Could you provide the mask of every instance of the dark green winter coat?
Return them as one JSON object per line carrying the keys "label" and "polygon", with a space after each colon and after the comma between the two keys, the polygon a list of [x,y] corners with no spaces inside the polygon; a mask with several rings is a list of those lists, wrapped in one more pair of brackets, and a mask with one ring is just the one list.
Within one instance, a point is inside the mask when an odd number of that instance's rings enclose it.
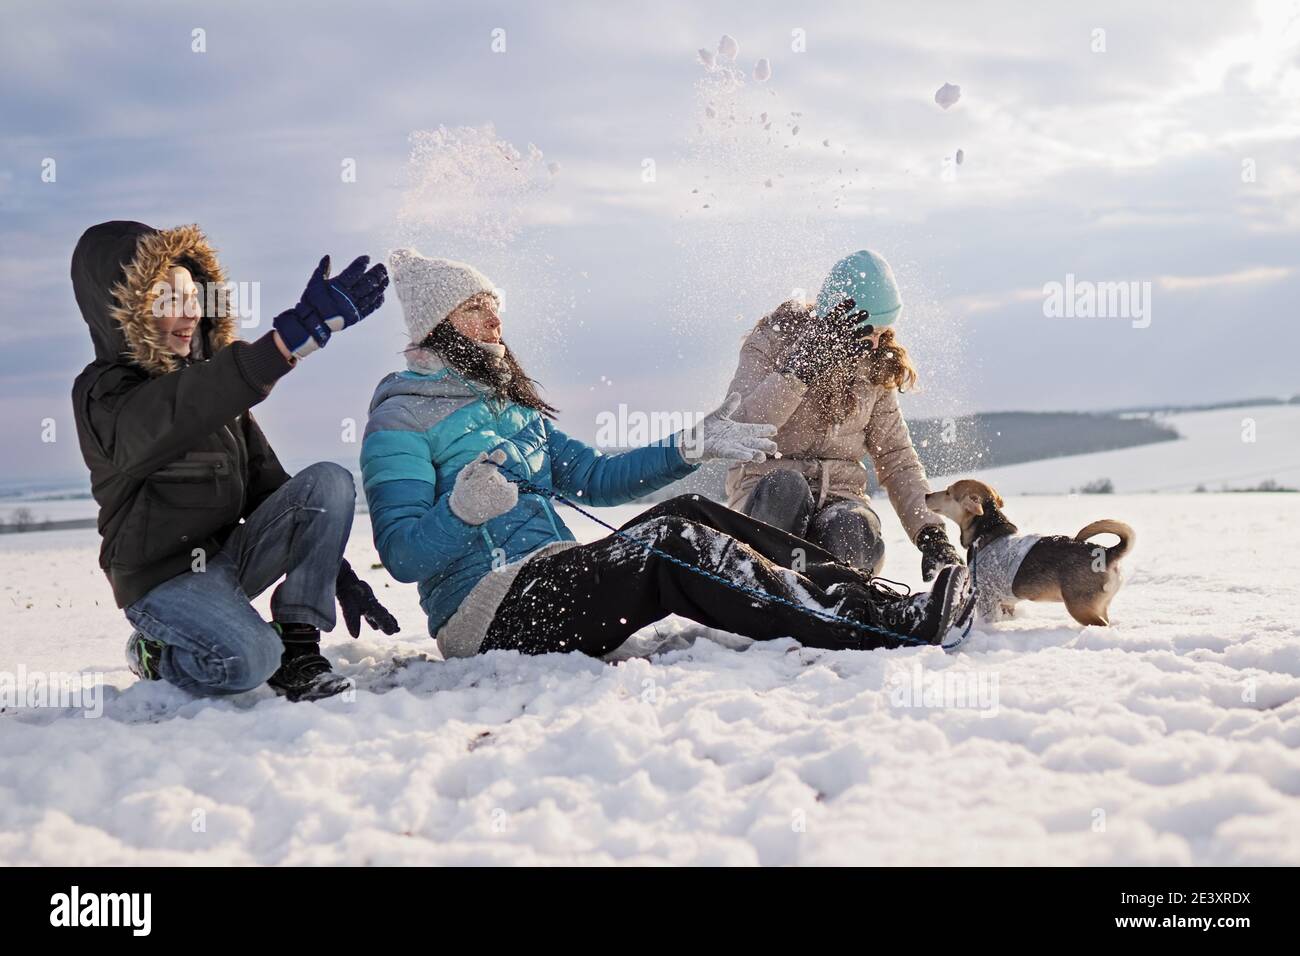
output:
{"label": "dark green winter coat", "polygon": [[206,283],[220,285],[227,281],[210,244],[195,225],[159,230],[137,222],[115,221],[93,226],[82,235],[73,254],[71,276],[76,299],[94,344],[95,359],[75,380],[72,397],[80,447],[91,474],[93,496],[99,505],[100,559],[120,608],[131,604],[159,584],[192,567],[201,549],[204,560],[216,553],[232,529],[288,478],[249,410],[268,395],[275,381],[290,369],[269,333],[252,344],[237,340],[237,319],[206,306],[187,360],[169,350],[152,312],[157,289],[176,264],[188,266],[201,291]]}

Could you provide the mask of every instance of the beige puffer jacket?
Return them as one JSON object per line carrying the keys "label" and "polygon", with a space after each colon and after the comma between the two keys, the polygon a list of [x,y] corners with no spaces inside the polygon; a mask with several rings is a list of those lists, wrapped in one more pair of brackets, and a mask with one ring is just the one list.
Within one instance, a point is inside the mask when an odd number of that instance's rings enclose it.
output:
{"label": "beige puffer jacket", "polygon": [[780,468],[795,468],[808,477],[819,507],[831,496],[865,498],[867,475],[863,460],[869,457],[909,538],[914,541],[919,530],[931,525],[942,526],[942,519],[924,506],[928,483],[900,409],[897,390],[872,384],[866,378],[866,362],[856,380],[857,409],[841,423],[830,427],[820,424],[815,404],[803,401],[807,387],[797,377],[777,371],[777,359],[785,349],[770,324],[782,313],[799,307],[791,301],[758,323],[743,342],[737,371],[726,394],[740,392],[743,401],[734,416],[737,421],[772,423],[780,428],[775,438],[782,458],[735,465],[727,473],[726,490],[729,506],[741,509],[746,503],[761,476]]}

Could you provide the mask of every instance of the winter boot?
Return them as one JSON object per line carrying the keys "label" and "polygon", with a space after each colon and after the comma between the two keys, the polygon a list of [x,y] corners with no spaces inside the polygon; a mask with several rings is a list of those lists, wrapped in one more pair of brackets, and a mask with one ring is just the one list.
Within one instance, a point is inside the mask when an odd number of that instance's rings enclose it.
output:
{"label": "winter boot", "polygon": [[865,586],[852,584],[831,586],[827,593],[840,599],[834,613],[887,630],[907,644],[943,644],[951,631],[965,622],[973,608],[974,597],[968,586],[966,567],[952,564],[941,569],[930,591],[911,595],[897,591],[878,579]]}
{"label": "winter boot", "polygon": [[159,668],[164,645],[149,638],[137,629],[129,638],[124,651],[129,670],[140,679],[152,681],[161,679]]}
{"label": "winter boot", "polygon": [[320,652],[320,633],[318,629],[306,624],[273,622],[272,626],[279,632],[284,648],[279,669],[266,682],[279,694],[294,702],[317,700],[336,695],[352,687],[352,680],[333,673],[328,661]]}

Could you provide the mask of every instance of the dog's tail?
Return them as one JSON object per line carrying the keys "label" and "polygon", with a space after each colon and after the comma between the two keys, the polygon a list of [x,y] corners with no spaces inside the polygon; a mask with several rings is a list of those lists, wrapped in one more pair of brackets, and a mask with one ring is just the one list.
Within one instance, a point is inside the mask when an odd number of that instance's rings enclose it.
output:
{"label": "dog's tail", "polygon": [[1115,562],[1131,551],[1136,541],[1136,535],[1133,529],[1126,523],[1112,519],[1102,519],[1088,524],[1075,535],[1075,540],[1081,542],[1086,541],[1093,536],[1102,533],[1113,533],[1120,539],[1117,544],[1106,548],[1107,564]]}

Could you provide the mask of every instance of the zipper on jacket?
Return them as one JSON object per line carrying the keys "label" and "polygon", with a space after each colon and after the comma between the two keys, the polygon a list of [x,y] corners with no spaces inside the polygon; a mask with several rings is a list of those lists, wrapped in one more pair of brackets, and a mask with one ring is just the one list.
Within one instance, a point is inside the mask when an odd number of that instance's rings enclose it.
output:
{"label": "zipper on jacket", "polygon": [[176,460],[157,470],[152,477],[164,480],[203,481],[210,477],[216,479],[228,471],[225,453],[207,452],[192,452],[189,457]]}
{"label": "zipper on jacket", "polygon": [[221,477],[229,472],[224,453],[191,453],[193,457],[172,462],[152,475],[153,480],[164,482],[198,483],[205,484],[211,481],[211,492],[215,500],[219,497]]}
{"label": "zipper on jacket", "polygon": [[[222,427],[229,434],[234,445],[235,461],[235,475],[242,477],[246,469],[242,459],[240,442],[228,423]],[[247,495],[247,480],[240,480],[240,498],[238,510],[238,514],[242,516]]]}
{"label": "zipper on jacket", "polygon": [[222,473],[222,469],[216,465],[203,462],[175,462],[154,473],[153,477],[161,480],[188,481],[201,482],[211,478],[216,479]]}

